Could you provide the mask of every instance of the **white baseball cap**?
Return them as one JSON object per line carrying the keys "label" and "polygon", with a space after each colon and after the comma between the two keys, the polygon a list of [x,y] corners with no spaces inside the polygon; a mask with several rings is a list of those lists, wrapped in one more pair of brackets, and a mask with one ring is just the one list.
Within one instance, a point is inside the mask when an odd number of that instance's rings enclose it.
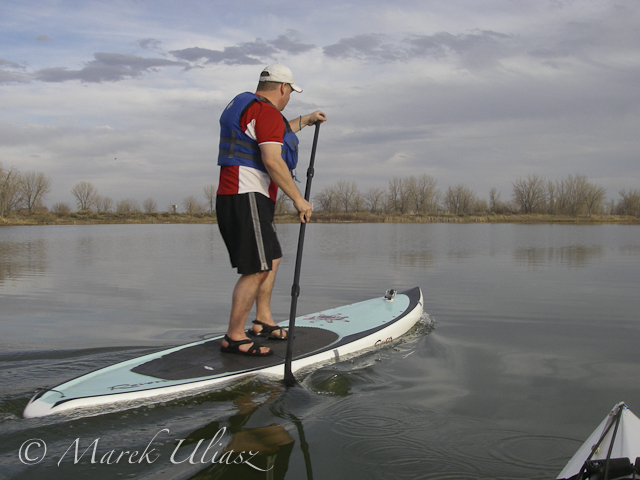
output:
{"label": "white baseball cap", "polygon": [[294,82],[292,73],[290,69],[279,63],[277,63],[264,68],[260,75],[260,82],[269,82],[286,83],[290,85],[294,91],[300,93],[304,90],[298,86]]}

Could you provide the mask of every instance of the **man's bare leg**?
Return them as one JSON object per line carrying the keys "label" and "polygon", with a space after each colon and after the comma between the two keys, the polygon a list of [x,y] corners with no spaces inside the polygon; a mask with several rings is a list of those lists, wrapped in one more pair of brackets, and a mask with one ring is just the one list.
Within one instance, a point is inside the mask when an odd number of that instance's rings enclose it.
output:
{"label": "man's bare leg", "polygon": [[[241,275],[233,291],[232,306],[227,336],[235,341],[243,340],[248,338],[245,331],[245,324],[250,311],[257,299],[261,285],[267,280],[269,272],[260,272],[258,273]],[[239,346],[240,351],[245,352],[252,347],[252,343],[244,344]],[[270,349],[267,347],[260,347],[260,353],[267,353]],[[223,339],[222,344],[223,347],[228,347],[228,342]]]}
{"label": "man's bare leg", "polygon": [[271,311],[271,297],[275,279],[278,261],[273,261],[272,270],[268,272],[268,276],[259,288],[256,303],[256,318],[264,323],[273,324],[273,319]]}
{"label": "man's bare leg", "polygon": [[[272,316],[271,307],[271,300],[272,292],[278,267],[281,259],[276,259],[272,261],[272,270],[268,272],[268,274],[264,282],[260,285],[256,300],[256,319],[268,325],[275,326],[275,322]],[[274,335],[282,335],[283,338],[286,338],[286,331],[284,330],[276,330]],[[253,328],[254,332],[259,333],[263,328],[259,325],[254,325]]]}

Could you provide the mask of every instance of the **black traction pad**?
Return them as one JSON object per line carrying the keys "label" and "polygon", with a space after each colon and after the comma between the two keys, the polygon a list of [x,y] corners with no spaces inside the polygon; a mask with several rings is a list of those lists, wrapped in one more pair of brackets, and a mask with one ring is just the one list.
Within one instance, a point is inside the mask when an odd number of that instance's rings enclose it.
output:
{"label": "black traction pad", "polygon": [[[133,372],[157,378],[169,380],[180,380],[235,373],[248,370],[265,368],[283,363],[286,355],[287,341],[277,340],[268,340],[257,337],[251,337],[256,339],[260,345],[271,348],[275,354],[267,356],[253,356],[225,353],[220,352],[222,338],[215,339],[201,344],[185,348],[137,366],[132,369]],[[340,336],[334,332],[324,329],[312,327],[300,327],[296,326],[293,347],[293,359],[329,346],[337,340]]]}

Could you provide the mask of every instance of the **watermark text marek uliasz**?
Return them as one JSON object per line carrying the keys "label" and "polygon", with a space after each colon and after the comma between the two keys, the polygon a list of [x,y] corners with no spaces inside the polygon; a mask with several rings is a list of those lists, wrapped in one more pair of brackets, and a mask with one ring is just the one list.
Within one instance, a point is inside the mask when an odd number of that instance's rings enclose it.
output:
{"label": "watermark text marek uliasz", "polygon": [[[64,462],[75,464],[82,462],[107,465],[120,464],[153,464],[161,460],[162,454],[154,445],[162,436],[170,434],[170,430],[165,428],[158,431],[143,449],[133,449],[121,448],[107,450],[100,448],[100,437],[89,442],[77,437],[64,451],[54,452],[48,452],[46,441],[36,438],[25,441],[21,446],[19,452],[19,458],[22,463],[29,465],[35,465],[41,463],[48,455],[59,458],[57,462],[58,467]],[[252,463],[252,459],[261,452],[257,451],[236,451],[226,449],[222,440],[226,432],[226,427],[222,427],[211,439],[201,439],[194,445],[183,445],[186,439],[176,439],[177,443],[167,459],[173,464],[180,464],[184,463],[206,465],[217,464],[221,465],[244,464],[260,471],[265,471]]]}

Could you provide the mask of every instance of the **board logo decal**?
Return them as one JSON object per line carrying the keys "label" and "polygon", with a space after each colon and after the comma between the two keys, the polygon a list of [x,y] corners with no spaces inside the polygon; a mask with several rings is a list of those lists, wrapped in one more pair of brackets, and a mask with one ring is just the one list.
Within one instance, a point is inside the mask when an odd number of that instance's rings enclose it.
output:
{"label": "board logo decal", "polygon": [[336,322],[340,322],[349,323],[348,316],[337,313],[339,314],[328,315],[324,314],[320,314],[315,316],[305,317],[305,320],[309,321],[309,323],[325,322],[330,324]]}
{"label": "board logo decal", "polygon": [[131,389],[138,388],[138,387],[150,385],[160,383],[165,383],[169,380],[156,380],[158,381],[153,381],[135,384],[124,384],[116,385],[108,387],[109,390],[114,391],[112,390]]}

